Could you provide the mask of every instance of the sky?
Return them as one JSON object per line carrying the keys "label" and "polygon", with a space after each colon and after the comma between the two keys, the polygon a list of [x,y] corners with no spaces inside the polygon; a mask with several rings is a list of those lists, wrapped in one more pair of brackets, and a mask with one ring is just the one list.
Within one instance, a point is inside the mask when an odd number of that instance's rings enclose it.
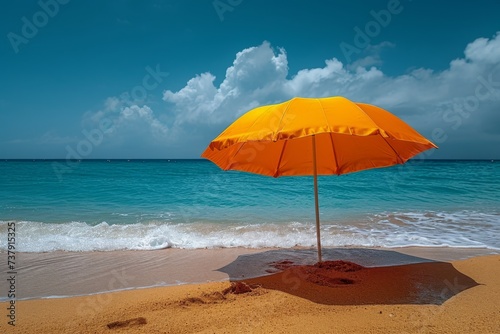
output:
{"label": "sky", "polygon": [[436,159],[500,159],[500,0],[463,1],[395,0],[351,1],[299,0],[143,0],[27,0],[4,2],[0,17],[0,159],[118,159],[143,159],[198,158],[210,141],[243,113],[257,106],[285,101],[295,96],[309,97],[344,96],[354,101],[374,104],[394,113],[440,147],[425,157]]}

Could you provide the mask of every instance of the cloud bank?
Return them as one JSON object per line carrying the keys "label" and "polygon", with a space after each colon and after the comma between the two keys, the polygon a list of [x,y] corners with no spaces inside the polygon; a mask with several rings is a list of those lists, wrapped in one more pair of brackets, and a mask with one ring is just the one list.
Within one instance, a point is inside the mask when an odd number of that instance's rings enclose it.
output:
{"label": "cloud bank", "polygon": [[[147,103],[135,104],[115,98],[108,99],[103,110],[86,115],[85,120],[89,126],[105,118],[110,120],[109,136],[123,142],[140,139],[146,142],[177,148],[196,158],[206,146],[210,140],[245,111],[260,105],[280,102],[296,96],[309,97],[320,97],[341,95],[355,101],[371,103],[387,109],[405,120],[422,133],[437,142],[443,151],[435,157],[467,158],[459,146],[467,142],[470,147],[471,158],[500,157],[500,32],[491,38],[479,38],[467,45],[462,58],[451,60],[447,69],[441,71],[419,68],[398,76],[388,76],[375,66],[369,65],[379,63],[378,57],[371,56],[351,64],[344,64],[336,58],[326,59],[324,67],[299,70],[296,74],[289,73],[287,54],[284,48],[274,49],[268,41],[237,53],[232,65],[227,68],[225,76],[219,85],[215,84],[215,76],[209,72],[198,74],[188,81],[184,87],[177,91],[164,90],[162,104],[156,112]],[[184,139],[190,137],[187,148]],[[488,150],[481,148],[489,142]]]}

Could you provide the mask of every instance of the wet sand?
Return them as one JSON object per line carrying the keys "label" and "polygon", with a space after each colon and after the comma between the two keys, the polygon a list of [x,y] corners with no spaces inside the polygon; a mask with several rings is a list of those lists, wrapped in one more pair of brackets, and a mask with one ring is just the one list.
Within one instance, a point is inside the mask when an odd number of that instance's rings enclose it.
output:
{"label": "wet sand", "polygon": [[[16,299],[51,298],[84,295],[127,289],[222,281],[226,280],[256,277],[270,274],[274,269],[268,264],[275,261],[290,260],[297,264],[313,264],[317,262],[317,250],[300,248],[294,249],[261,249],[228,248],[224,249],[167,249],[151,251],[72,252],[28,253],[17,253],[16,258],[19,283],[17,287]],[[483,249],[431,248],[408,247],[395,249],[347,248],[328,248],[323,250],[325,260],[347,260],[369,267],[416,263],[435,260],[444,261],[463,259],[474,256],[493,254],[491,250]],[[0,279],[0,291],[7,291],[7,281]],[[7,262],[0,261],[0,272],[7,272]],[[0,301],[5,300],[6,295],[1,293]],[[6,254],[0,253],[1,258],[6,258]]]}
{"label": "wet sand", "polygon": [[[276,270],[269,264],[278,261],[288,260],[298,264],[313,264],[317,262],[317,252],[313,249],[261,249],[228,248],[224,249],[167,249],[152,251],[73,252],[29,253],[16,254],[18,279],[16,299],[28,299],[78,296],[119,290],[198,283],[215,282],[256,277],[271,274]],[[342,260],[351,261],[367,267],[375,267],[435,261],[448,261],[468,258],[473,256],[493,254],[492,250],[485,249],[435,248],[407,247],[394,249],[368,248],[327,248],[323,250],[323,260]],[[0,291],[7,291],[7,280],[0,280]],[[0,261],[0,272],[7,272],[6,262]],[[2,293],[0,301],[6,300],[6,296]]]}

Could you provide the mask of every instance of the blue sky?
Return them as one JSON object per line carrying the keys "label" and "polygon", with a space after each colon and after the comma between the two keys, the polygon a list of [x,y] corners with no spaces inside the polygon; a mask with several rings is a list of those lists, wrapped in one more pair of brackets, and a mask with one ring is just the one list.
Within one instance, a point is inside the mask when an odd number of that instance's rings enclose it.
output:
{"label": "blue sky", "polygon": [[472,2],[408,0],[372,1],[342,1],[298,0],[276,1],[246,0],[121,1],[42,0],[7,2],[0,13],[1,52],[0,107],[0,158],[197,158],[211,140],[242,113],[258,105],[281,102],[295,96],[316,97],[342,95],[356,101],[376,104],[396,114],[441,147],[429,157],[460,159],[500,159],[500,2],[484,0]]}

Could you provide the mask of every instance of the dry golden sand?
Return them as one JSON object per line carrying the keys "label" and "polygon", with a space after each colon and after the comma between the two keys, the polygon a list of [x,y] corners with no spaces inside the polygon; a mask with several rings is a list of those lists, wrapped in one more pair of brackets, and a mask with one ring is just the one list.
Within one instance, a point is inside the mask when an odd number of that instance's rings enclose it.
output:
{"label": "dry golden sand", "polygon": [[[237,294],[224,292],[231,284],[224,282],[133,290],[82,297],[18,301],[16,327],[8,326],[5,316],[0,324],[0,333],[362,333],[500,333],[500,255],[490,255],[447,263],[437,262],[336,272],[325,279],[338,284],[331,287],[317,284],[316,275],[326,274],[306,267],[292,267],[273,275],[244,281],[252,286],[261,285],[249,293]],[[4,314],[7,304],[2,302],[0,306]]]}

